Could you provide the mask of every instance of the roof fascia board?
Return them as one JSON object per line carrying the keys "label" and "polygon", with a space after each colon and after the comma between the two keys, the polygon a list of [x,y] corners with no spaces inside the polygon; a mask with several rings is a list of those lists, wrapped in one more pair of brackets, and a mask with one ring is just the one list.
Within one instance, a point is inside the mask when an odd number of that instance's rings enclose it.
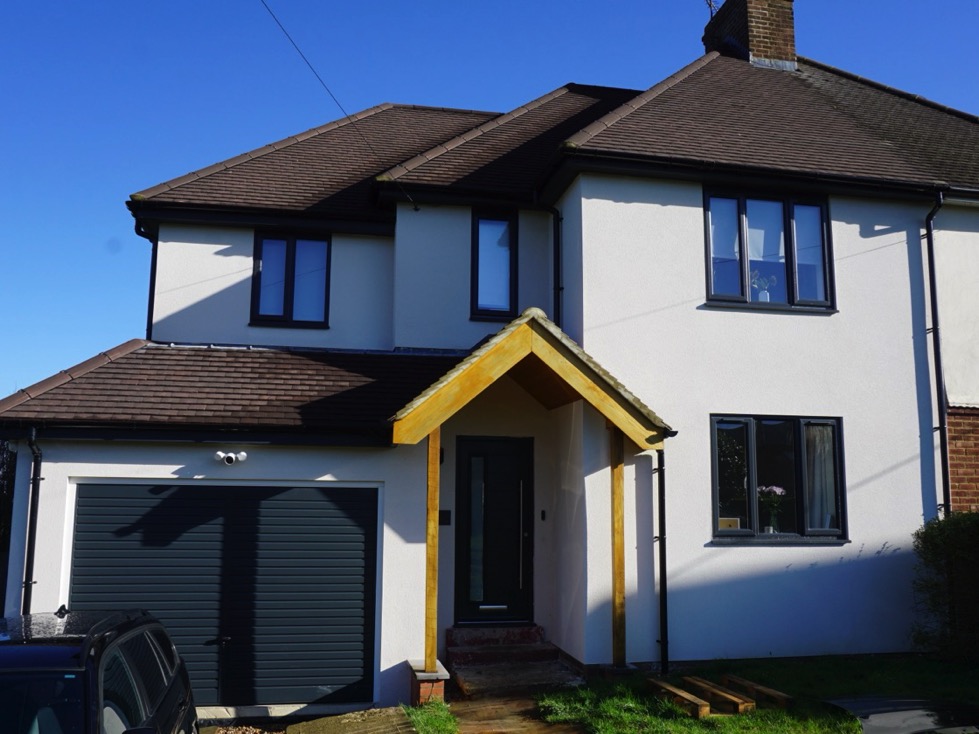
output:
{"label": "roof fascia board", "polygon": [[936,191],[956,191],[944,182],[911,182],[841,176],[744,167],[709,162],[653,160],[575,151],[567,156],[543,186],[539,200],[544,204],[558,202],[578,176],[587,173],[648,178],[656,178],[714,185],[732,185],[744,188],[762,188],[774,186],[790,186],[797,192],[829,193],[846,195],[884,197],[894,199],[915,200],[926,197],[932,200]]}
{"label": "roof fascia board", "polygon": [[378,220],[345,220],[321,217],[294,212],[278,212],[269,210],[208,208],[174,205],[166,206],[153,203],[131,201],[127,203],[138,225],[150,232],[157,232],[160,223],[189,224],[241,227],[250,229],[259,228],[313,229],[369,235],[394,236],[394,214],[378,210]]}
{"label": "roof fascia board", "polygon": [[388,448],[392,446],[390,427],[382,427],[376,430],[352,431],[320,431],[305,429],[294,433],[256,428],[224,430],[206,426],[132,426],[65,424],[18,420],[14,422],[0,422],[0,435],[12,440],[26,439],[32,426],[39,429],[39,437],[48,440],[111,441],[135,443],[146,442],[189,443],[258,444],[302,446],[369,447]]}

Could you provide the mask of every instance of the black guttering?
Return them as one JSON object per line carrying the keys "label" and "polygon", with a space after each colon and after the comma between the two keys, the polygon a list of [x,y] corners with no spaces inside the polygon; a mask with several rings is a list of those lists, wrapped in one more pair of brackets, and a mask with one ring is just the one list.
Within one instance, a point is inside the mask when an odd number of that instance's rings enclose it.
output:
{"label": "black guttering", "polygon": [[945,196],[942,191],[938,191],[935,204],[925,219],[927,259],[928,264],[931,318],[931,331],[933,351],[935,396],[938,416],[938,429],[940,441],[940,460],[942,479],[942,513],[947,516],[951,511],[951,494],[948,443],[947,395],[942,362],[938,295],[937,290],[937,277],[935,261],[934,219],[945,203]]}
{"label": "black guttering", "polygon": [[30,485],[29,513],[25,554],[23,590],[21,614],[29,614],[31,611],[34,569],[38,508],[41,478],[42,453],[36,442],[37,434],[37,428],[32,426],[30,430],[27,443],[32,453],[32,465]]}
{"label": "black guttering", "polygon": [[[669,675],[669,662],[668,590],[667,575],[666,534],[666,478],[665,453],[663,449],[659,449],[655,452],[657,456],[658,502],[658,534],[655,539],[659,546],[659,633],[660,653],[660,675]],[[671,435],[676,435],[675,430]]]}

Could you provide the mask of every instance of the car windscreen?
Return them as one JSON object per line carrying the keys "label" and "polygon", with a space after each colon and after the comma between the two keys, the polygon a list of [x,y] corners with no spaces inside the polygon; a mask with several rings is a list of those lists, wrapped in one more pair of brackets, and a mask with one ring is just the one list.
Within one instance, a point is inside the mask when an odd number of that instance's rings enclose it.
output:
{"label": "car windscreen", "polygon": [[0,726],[5,734],[85,734],[83,696],[83,681],[80,673],[37,671],[0,673]]}

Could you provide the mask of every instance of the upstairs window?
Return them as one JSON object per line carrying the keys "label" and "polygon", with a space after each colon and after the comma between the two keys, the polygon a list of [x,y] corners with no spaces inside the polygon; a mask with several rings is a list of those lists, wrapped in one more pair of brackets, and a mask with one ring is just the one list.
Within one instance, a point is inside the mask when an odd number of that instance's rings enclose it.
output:
{"label": "upstairs window", "polygon": [[825,204],[815,201],[716,194],[707,196],[708,301],[720,304],[742,304],[760,308],[811,310],[828,310],[834,307],[831,254]]}
{"label": "upstairs window", "polygon": [[297,236],[256,235],[252,306],[252,323],[264,325],[279,325],[295,327],[324,328],[328,326],[328,307],[330,244],[328,239]]}
{"label": "upstairs window", "polygon": [[841,428],[839,419],[762,416],[712,416],[714,537],[740,538],[745,540],[790,539],[795,535],[810,538],[843,539],[845,532]]}
{"label": "upstairs window", "polygon": [[516,217],[512,215],[497,216],[474,213],[472,229],[471,278],[471,318],[479,320],[508,320],[516,315],[517,285],[517,234]]}

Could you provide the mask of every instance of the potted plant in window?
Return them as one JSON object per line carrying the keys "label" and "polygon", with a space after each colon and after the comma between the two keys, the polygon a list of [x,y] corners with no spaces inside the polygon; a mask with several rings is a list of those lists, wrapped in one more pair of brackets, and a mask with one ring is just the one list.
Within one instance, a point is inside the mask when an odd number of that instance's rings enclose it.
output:
{"label": "potted plant in window", "polygon": [[764,527],[764,533],[771,533],[778,532],[778,516],[782,502],[786,493],[784,488],[774,485],[767,486],[759,486],[757,490],[758,502],[761,509],[765,511],[769,519],[769,525]]}
{"label": "potted plant in window", "polygon": [[751,271],[751,286],[759,291],[757,299],[760,302],[770,302],[769,287],[773,286],[777,283],[777,279],[774,274],[767,277],[762,277],[758,270]]}

